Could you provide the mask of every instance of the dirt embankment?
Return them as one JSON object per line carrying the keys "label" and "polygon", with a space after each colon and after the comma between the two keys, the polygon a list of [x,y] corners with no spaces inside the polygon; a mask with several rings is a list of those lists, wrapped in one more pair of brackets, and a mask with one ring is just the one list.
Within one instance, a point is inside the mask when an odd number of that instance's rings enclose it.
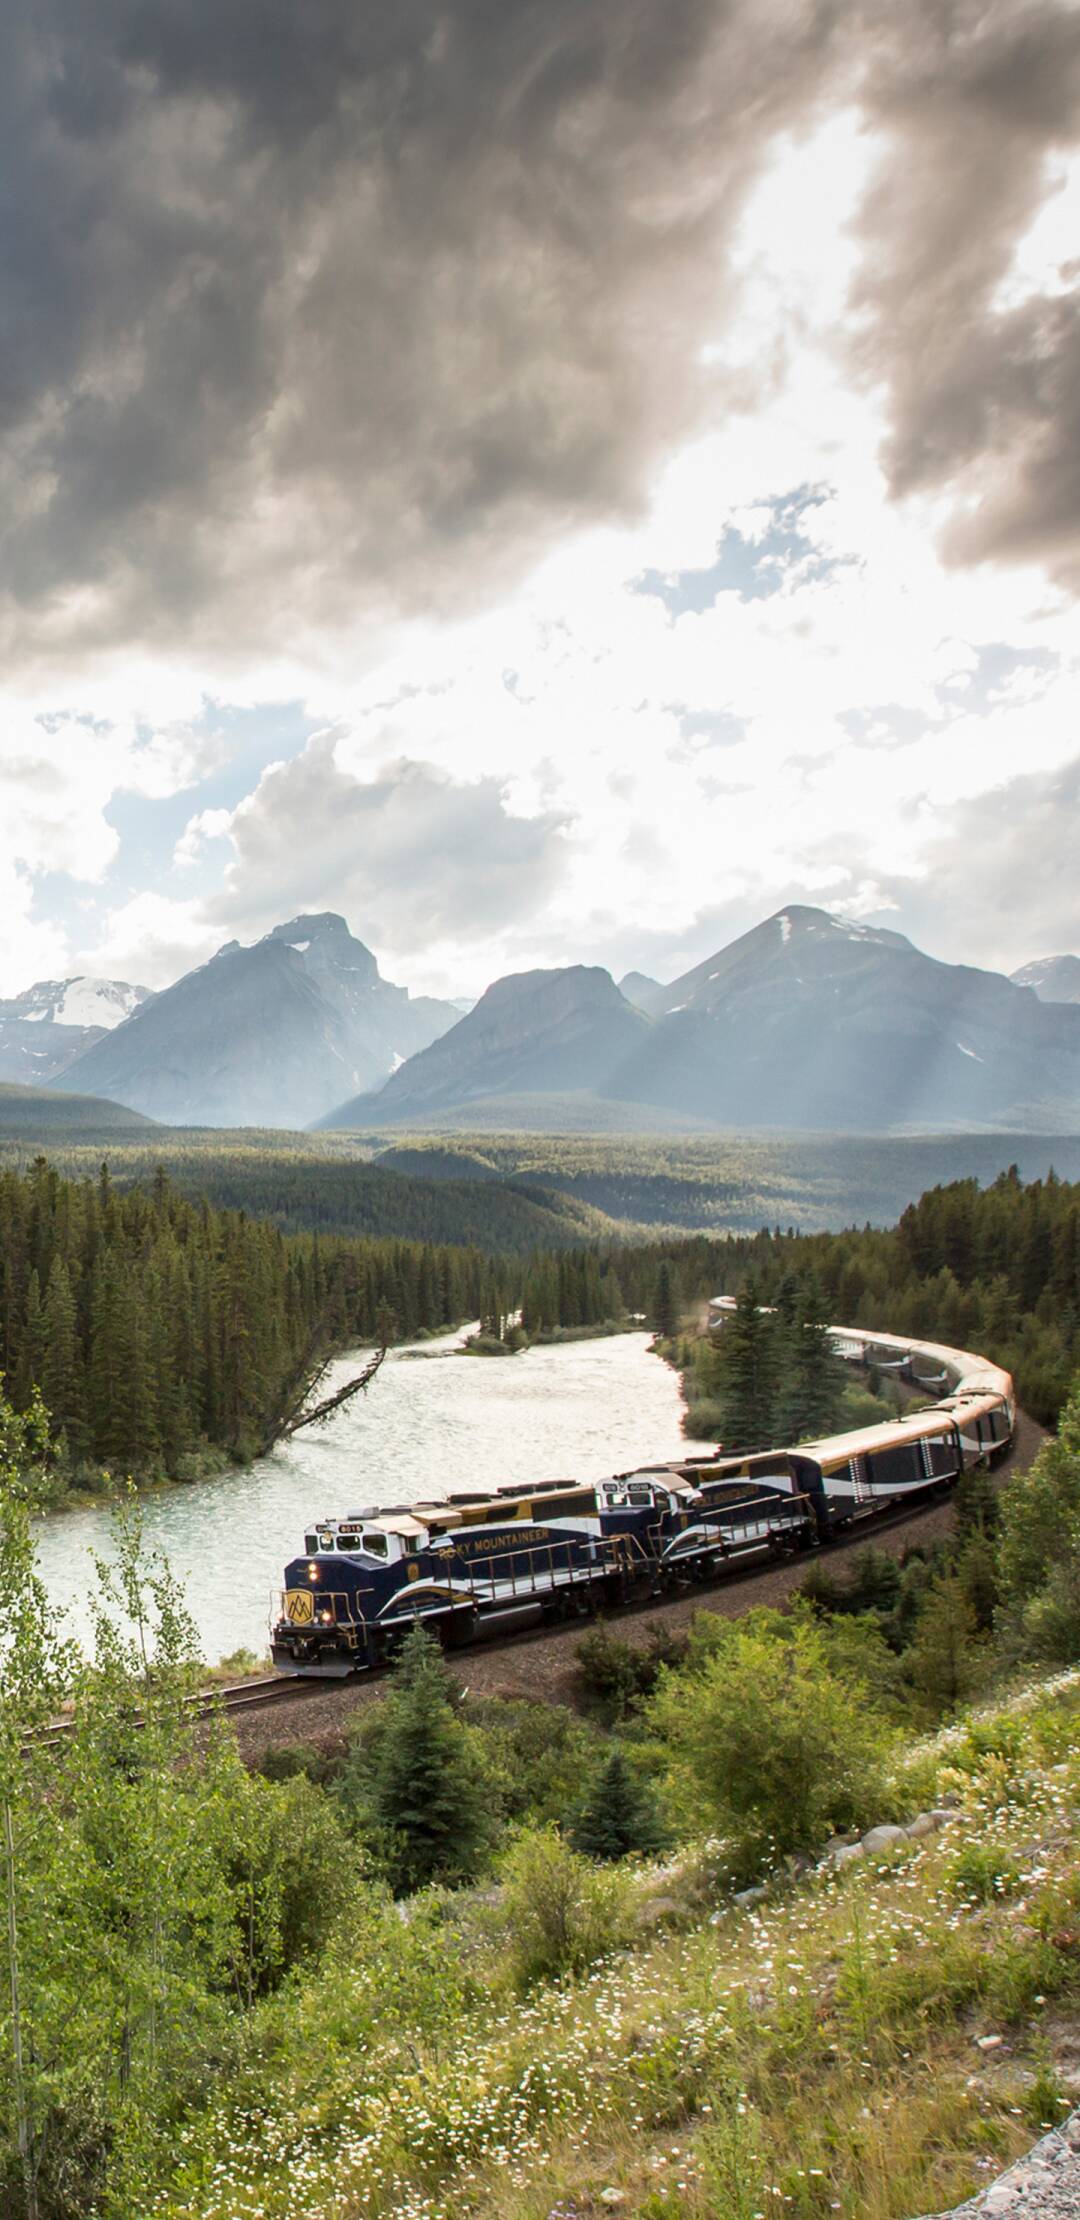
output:
{"label": "dirt embankment", "polygon": [[[487,1646],[481,1645],[451,1660],[452,1668],[465,1689],[477,1695],[573,1704],[576,1697],[576,1653],[582,1630],[580,1625],[566,1625]],[[235,1720],[239,1748],[246,1762],[255,1765],[270,1748],[283,1744],[306,1743],[330,1751],[344,1746],[352,1719],[362,1705],[380,1700],[388,1682],[384,1676],[345,1682],[311,1682],[291,1702]],[[701,1609],[734,1618],[759,1605],[778,1605],[802,1582],[808,1561],[802,1557],[785,1565],[749,1570],[715,1586],[667,1600],[656,1600],[612,1614],[620,1639],[643,1647],[648,1642],[650,1624],[657,1622],[674,1631],[683,1630]],[[914,1543],[943,1537],[953,1529],[954,1506],[946,1500],[895,1523],[873,1527],[830,1551],[830,1558],[854,1556],[872,1546],[899,1557]],[[998,1484],[1006,1484],[1013,1473],[1028,1470],[1047,1432],[1021,1412],[1012,1448],[995,1473]]]}

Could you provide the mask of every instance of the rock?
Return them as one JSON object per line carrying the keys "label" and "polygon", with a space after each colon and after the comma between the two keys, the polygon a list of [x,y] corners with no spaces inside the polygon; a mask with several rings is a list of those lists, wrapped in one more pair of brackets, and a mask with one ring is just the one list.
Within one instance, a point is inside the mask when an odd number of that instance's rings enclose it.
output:
{"label": "rock", "polygon": [[608,2207],[622,2207],[627,2201],[626,2193],[612,2185],[603,2189],[599,2194],[600,2203]]}
{"label": "rock", "polygon": [[933,1811],[925,1811],[918,1814],[907,1825],[906,1831],[909,1838],[916,1840],[921,1839],[937,1831],[943,1823],[943,1815]]}
{"label": "rock", "polygon": [[886,1823],[872,1828],[861,1838],[863,1849],[871,1853],[892,1847],[907,1840],[907,1830],[902,1826]]}
{"label": "rock", "polygon": [[999,2034],[989,2034],[975,2039],[976,2045],[983,2052],[991,2051],[1003,2046],[1004,2038]]}
{"label": "rock", "polygon": [[760,1902],[765,1896],[767,1892],[765,1884],[761,1884],[747,1888],[736,1893],[733,1899],[734,1903],[741,1906],[749,1906]]}
{"label": "rock", "polygon": [[932,1809],[929,1815],[939,1827],[948,1823],[955,1818],[957,1805],[943,1805]]}
{"label": "rock", "polygon": [[849,1836],[839,1835],[833,1835],[825,1844],[821,1854],[820,1863],[825,1864],[832,1862],[840,1850],[849,1846],[853,1838]]}
{"label": "rock", "polygon": [[831,1862],[835,1870],[840,1870],[863,1857],[865,1853],[863,1842],[859,1841],[848,1845],[842,1845],[832,1856]]}
{"label": "rock", "polygon": [[646,1901],[638,1908],[637,1919],[639,1926],[646,1928],[662,1925],[678,1917],[683,1913],[684,1907],[674,1898],[661,1896]]}

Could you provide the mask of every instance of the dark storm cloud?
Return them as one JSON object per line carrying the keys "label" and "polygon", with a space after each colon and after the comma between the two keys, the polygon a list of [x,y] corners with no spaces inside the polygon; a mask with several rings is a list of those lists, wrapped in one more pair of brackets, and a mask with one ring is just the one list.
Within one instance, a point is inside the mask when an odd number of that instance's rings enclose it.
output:
{"label": "dark storm cloud", "polygon": [[694,344],[720,313],[724,238],[774,130],[803,108],[831,42],[836,0],[400,0],[394,7],[337,0],[48,0],[7,20],[1,120],[9,185],[0,216],[4,315],[0,575],[9,595],[9,648],[32,608],[60,610],[68,640],[214,627],[224,641],[289,617],[341,624],[377,602],[417,609],[493,588],[553,530],[634,508],[657,453],[696,420],[705,392]]}
{"label": "dark storm cloud", "polygon": [[0,200],[0,571],[7,656],[158,637],[240,644],[362,622],[377,610],[445,608],[500,589],[548,537],[580,521],[633,512],[658,456],[698,423],[708,397],[697,345],[722,325],[730,228],[777,131],[830,102],[859,98],[896,150],[867,216],[866,357],[892,391],[895,489],[973,477],[981,505],[955,528],[960,555],[1028,548],[1068,562],[1076,528],[1074,306],[1063,300],[993,317],[991,290],[1037,200],[1043,155],[1075,134],[1080,24],[1064,6],[901,0],[478,0],[42,0],[7,14],[0,74],[5,181]]}
{"label": "dark storm cloud", "polygon": [[509,814],[499,782],[489,776],[460,782],[431,764],[400,757],[362,781],[339,768],[334,733],[315,734],[297,759],[270,769],[231,820],[236,856],[227,876],[227,890],[209,909],[211,920],[243,938],[267,929],[289,913],[330,908],[344,912],[358,933],[374,945],[408,952],[444,938],[468,944],[534,913],[553,892],[566,859],[565,819],[553,811],[526,818]]}
{"label": "dark storm cloud", "polygon": [[1080,261],[1060,274],[1066,289],[1002,308],[994,298],[1045,191],[1047,158],[1075,147],[1080,136],[1080,13],[1063,1],[907,0],[903,9],[883,10],[864,97],[892,148],[862,216],[867,253],[858,299],[868,318],[865,362],[888,386],[894,423],[886,460],[894,493],[945,487],[959,497],[944,548],[956,561],[1032,557],[1075,586],[1080,572]]}

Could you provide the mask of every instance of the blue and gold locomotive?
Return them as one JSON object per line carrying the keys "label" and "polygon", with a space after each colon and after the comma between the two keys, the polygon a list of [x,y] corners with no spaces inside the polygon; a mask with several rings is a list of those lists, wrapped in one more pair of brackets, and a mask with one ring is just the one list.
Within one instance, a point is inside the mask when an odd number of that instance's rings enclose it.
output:
{"label": "blue and gold locomotive", "polygon": [[305,1555],[290,1562],[272,1638],[273,1662],[289,1673],[341,1676],[382,1663],[417,1618],[452,1644],[715,1578],[740,1560],[791,1553],[830,1539],[854,1522],[950,1488],[961,1473],[1004,1452],[1016,1420],[1011,1377],[972,1353],[851,1329],[834,1328],[834,1345],[845,1357],[891,1363],[922,1384],[954,1381],[948,1394],[927,1409],[826,1440],[744,1456],[714,1455],[641,1468],[595,1483],[560,1481],[511,1486],[389,1508],[373,1508],[321,1523],[305,1536]]}

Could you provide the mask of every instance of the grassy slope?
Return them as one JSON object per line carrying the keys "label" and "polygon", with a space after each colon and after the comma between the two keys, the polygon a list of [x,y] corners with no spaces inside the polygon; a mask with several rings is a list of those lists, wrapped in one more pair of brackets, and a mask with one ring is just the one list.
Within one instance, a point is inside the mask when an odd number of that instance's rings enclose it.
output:
{"label": "grassy slope", "polygon": [[0,1083],[0,1135],[23,1143],[32,1150],[63,1136],[75,1143],[127,1133],[150,1135],[154,1130],[153,1121],[138,1112],[108,1100],[87,1095],[57,1095],[50,1090],[26,1087],[10,1081]]}
{"label": "grassy slope", "polygon": [[[1052,1165],[1062,1178],[1080,1178],[1080,1136],[1036,1137],[1021,1134],[883,1138],[828,1135],[784,1138],[759,1134],[677,1137],[571,1133],[538,1135],[470,1130],[434,1138],[413,1131],[395,1138],[387,1156],[419,1176],[447,1177],[452,1166],[556,1189],[627,1223],[692,1231],[754,1231],[764,1224],[794,1224],[806,1231],[834,1229],[853,1223],[891,1224],[927,1187],[976,1175],[985,1185],[1015,1161],[1025,1180],[1043,1176]],[[356,1136],[367,1144],[387,1149],[384,1136]]]}
{"label": "grassy slope", "polygon": [[[515,2000],[505,1985],[483,1911],[444,1903],[403,1931],[390,1907],[382,1937],[364,1937],[317,1999],[296,1992],[270,2012],[263,2068],[192,2132],[176,2186],[151,2208],[159,2220],[294,2220],[500,2220],[599,2219],[607,2187],[638,2220],[758,2220],[790,2212],[800,2220],[893,2220],[950,2206],[986,2181],[1068,2108],[1054,2060],[1076,2063],[1080,2013],[1080,1877],[1074,1852],[1080,1789],[1080,1675],[973,1739],[953,1733],[926,1747],[897,1777],[898,1806],[908,1810],[957,1785],[965,1806],[942,1833],[777,1892],[755,1909],[711,1904],[699,1873],[654,1877],[676,1919],[586,1977]],[[318,2042],[297,2043],[296,2025],[318,2025]]]}

